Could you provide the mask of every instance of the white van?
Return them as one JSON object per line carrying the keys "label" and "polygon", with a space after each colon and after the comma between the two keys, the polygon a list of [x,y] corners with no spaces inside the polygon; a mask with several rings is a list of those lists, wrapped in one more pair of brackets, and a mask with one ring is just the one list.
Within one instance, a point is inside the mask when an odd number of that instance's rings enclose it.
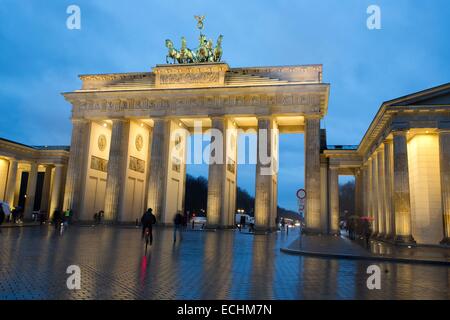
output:
{"label": "white van", "polygon": [[245,221],[246,225],[253,224],[255,223],[255,219],[249,215],[247,214],[242,214],[239,213],[235,214],[235,223],[239,228],[241,221],[241,217],[243,216],[245,217]]}

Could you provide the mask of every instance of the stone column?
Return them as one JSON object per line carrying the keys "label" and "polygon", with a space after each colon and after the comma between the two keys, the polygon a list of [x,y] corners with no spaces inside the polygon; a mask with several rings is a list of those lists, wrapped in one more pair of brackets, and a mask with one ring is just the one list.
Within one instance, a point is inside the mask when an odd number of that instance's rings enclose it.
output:
{"label": "stone column", "polygon": [[393,161],[392,157],[393,151],[392,152],[393,146],[391,139],[384,142],[385,147],[384,151],[385,163],[385,200],[386,222],[386,238],[390,239],[394,237],[395,225],[395,218],[393,212],[393,203],[392,199],[393,195]]}
{"label": "stone column", "polygon": [[367,169],[368,175],[367,194],[368,210],[366,214],[368,216],[373,217],[373,168],[373,162],[371,158],[367,158],[369,159],[367,161],[368,165]]}
{"label": "stone column", "polygon": [[258,118],[258,138],[256,174],[255,207],[255,231],[262,233],[271,229],[272,224],[271,220],[275,220],[277,203],[276,194],[276,181],[278,170],[278,166],[277,159],[275,155],[277,148],[274,138],[274,130],[277,130],[275,122],[270,118]]}
{"label": "stone column", "polygon": [[213,130],[211,136],[211,149],[208,180],[207,215],[207,228],[216,228],[220,226],[224,216],[223,203],[224,188],[226,176],[225,175],[225,154],[226,150],[225,143],[225,119],[222,117],[214,117],[212,120],[212,128]]}
{"label": "stone column", "polygon": [[43,186],[42,191],[40,210],[41,213],[46,213],[48,217],[50,215],[49,209],[50,199],[52,171],[53,167],[49,165],[45,166],[45,173]]}
{"label": "stone column", "polygon": [[442,129],[439,133],[440,160],[440,170],[442,202],[443,215],[444,233],[444,237],[441,243],[443,244],[450,245],[450,129]]}
{"label": "stone column", "polygon": [[7,203],[11,206],[14,206],[14,198],[16,185],[18,168],[18,161],[15,159],[11,159],[9,163],[9,167],[8,174],[6,191],[5,195],[5,199]]}
{"label": "stone column", "polygon": [[231,185],[236,189],[236,149],[237,143],[235,126],[230,120],[223,117],[212,117],[211,151],[209,165],[208,188],[207,211],[207,228],[226,228],[234,226],[235,200],[236,190],[230,190]]}
{"label": "stone column", "polygon": [[371,214],[374,219],[372,222],[372,226],[373,236],[377,236],[379,231],[378,226],[378,207],[379,201],[378,194],[379,196],[378,187],[378,161],[377,152],[375,151],[372,155],[372,197],[371,195],[372,201],[372,210]]}
{"label": "stone column", "polygon": [[363,189],[364,179],[363,177],[364,173],[362,169],[356,169],[355,174],[355,215],[362,216],[363,208]]}
{"label": "stone column", "polygon": [[329,174],[329,186],[330,208],[330,223],[329,221],[330,229],[330,233],[335,235],[339,235],[339,197],[338,168],[330,167]]}
{"label": "stone column", "polygon": [[90,122],[84,119],[72,119],[73,125],[70,149],[70,154],[67,171],[65,187],[63,210],[72,209],[76,218],[80,213],[83,189],[81,187],[81,183],[84,176],[82,171],[86,170],[85,166],[87,158],[87,151],[89,142],[90,128]]}
{"label": "stone column", "polygon": [[[144,206],[148,205],[149,196],[149,192],[151,165],[152,152],[153,136],[153,128],[149,126],[148,146],[148,150],[146,162],[146,184],[144,200]],[[143,209],[146,211],[147,207]]]}
{"label": "stone column", "polygon": [[305,151],[305,188],[307,193],[306,202],[306,211],[305,216],[306,224],[306,228],[305,232],[314,233],[320,233],[321,229],[320,222],[320,118],[316,117],[307,117],[305,120],[305,141],[304,145]]}
{"label": "stone column", "polygon": [[384,146],[381,146],[377,154],[378,174],[378,200],[379,198],[378,207],[378,237],[383,239],[386,235],[386,218],[385,213],[386,215],[385,208],[385,176],[384,153]]}
{"label": "stone column", "polygon": [[31,220],[34,207],[35,197],[36,188],[37,182],[38,168],[38,164],[32,161],[31,165],[31,169],[29,173],[28,180],[27,184],[26,197],[24,212],[24,219],[29,220]]}
{"label": "stone column", "polygon": [[154,119],[153,137],[150,164],[150,174],[148,192],[148,202],[147,207],[153,209],[153,212],[156,216],[158,221],[160,222],[164,214],[165,196],[168,165],[168,153],[170,138],[170,120],[162,119]]}
{"label": "stone column", "polygon": [[393,196],[394,205],[395,223],[396,231],[395,242],[400,243],[415,243],[411,233],[411,214],[410,197],[409,174],[408,164],[407,141],[407,132],[400,130],[398,131],[393,131],[393,151],[394,173]]}
{"label": "stone column", "polygon": [[122,119],[112,119],[111,143],[108,164],[108,171],[106,187],[105,202],[105,221],[117,221],[124,196],[123,192],[125,188],[125,174],[127,165],[130,123],[128,120]]}
{"label": "stone column", "polygon": [[60,164],[56,164],[54,170],[52,187],[51,188],[51,193],[49,211],[49,218],[51,219],[55,210],[61,210],[61,198],[63,183],[63,173],[64,167]]}
{"label": "stone column", "polygon": [[367,216],[369,211],[369,184],[369,180],[368,165],[367,163],[363,165],[362,174],[363,172],[363,181],[362,196],[363,202],[361,216]]}

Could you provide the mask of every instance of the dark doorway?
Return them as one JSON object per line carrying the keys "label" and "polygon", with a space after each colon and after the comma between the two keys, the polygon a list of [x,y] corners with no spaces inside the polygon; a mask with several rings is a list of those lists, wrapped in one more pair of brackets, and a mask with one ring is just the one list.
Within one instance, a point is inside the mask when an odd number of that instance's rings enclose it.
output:
{"label": "dark doorway", "polygon": [[42,197],[43,187],[44,182],[45,172],[38,172],[36,188],[35,194],[35,198],[34,202],[33,211],[38,211],[40,210]]}
{"label": "dark doorway", "polygon": [[[43,187],[44,180],[45,176],[45,172],[39,172],[37,176],[37,181],[35,193],[35,198],[33,206],[33,211],[37,211],[40,210]],[[18,206],[22,208],[23,210],[25,207],[26,202],[26,198],[25,196],[27,191],[29,176],[29,172],[22,172],[20,186]]]}
{"label": "dark doorway", "polygon": [[19,207],[24,208],[25,206],[26,196],[25,198],[28,182],[29,173],[27,172],[22,172],[20,183],[19,199],[18,204]]}

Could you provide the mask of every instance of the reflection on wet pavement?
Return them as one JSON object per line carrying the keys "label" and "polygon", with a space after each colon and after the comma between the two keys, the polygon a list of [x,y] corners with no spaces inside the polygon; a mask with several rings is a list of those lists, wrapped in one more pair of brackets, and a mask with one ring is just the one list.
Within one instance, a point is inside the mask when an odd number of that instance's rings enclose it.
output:
{"label": "reflection on wet pavement", "polygon": [[[450,275],[449,268],[439,266],[417,265],[394,263],[376,263],[383,269],[381,290],[369,290],[366,286],[368,261],[336,260],[288,255],[280,252],[280,247],[286,246],[299,235],[292,231],[288,236],[283,233],[276,233],[266,236],[254,236],[233,231],[203,232],[185,232],[182,242],[173,244],[172,229],[156,229],[153,246],[146,252],[138,228],[101,227],[72,227],[61,236],[51,228],[41,227],[3,229],[0,235],[0,299],[449,299]],[[70,291],[66,288],[67,267],[74,264],[81,267],[81,290]]]}

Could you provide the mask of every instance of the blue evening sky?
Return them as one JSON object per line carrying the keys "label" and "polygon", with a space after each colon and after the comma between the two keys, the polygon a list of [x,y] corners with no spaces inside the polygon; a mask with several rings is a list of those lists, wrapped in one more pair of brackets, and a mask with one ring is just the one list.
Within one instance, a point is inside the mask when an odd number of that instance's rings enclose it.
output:
{"label": "blue evening sky", "polygon": [[[186,1],[134,1],[74,0],[68,1],[0,0],[0,137],[34,145],[70,144],[70,106],[59,93],[80,88],[79,74],[148,71],[155,65],[163,63],[166,52],[164,40],[169,37],[178,45],[181,36],[185,35],[190,46],[196,46],[198,33],[195,27],[194,14],[206,15],[204,34],[215,39],[219,34],[223,34],[224,60],[232,67],[273,65],[324,64],[324,81],[331,84],[329,111],[322,124],[328,131],[328,144],[358,144],[379,107],[383,101],[450,81],[450,2],[445,0],[373,0],[237,1],[192,0]],[[292,209],[296,207],[295,190],[303,185],[303,135],[282,135],[280,143],[279,205]],[[81,30],[67,30],[66,25],[66,7],[76,3],[81,9]],[[382,30],[370,30],[366,28],[367,8],[371,3],[381,7]],[[239,184],[253,194],[255,170],[253,166],[239,166]],[[206,165],[188,167],[189,173],[207,175]]]}

